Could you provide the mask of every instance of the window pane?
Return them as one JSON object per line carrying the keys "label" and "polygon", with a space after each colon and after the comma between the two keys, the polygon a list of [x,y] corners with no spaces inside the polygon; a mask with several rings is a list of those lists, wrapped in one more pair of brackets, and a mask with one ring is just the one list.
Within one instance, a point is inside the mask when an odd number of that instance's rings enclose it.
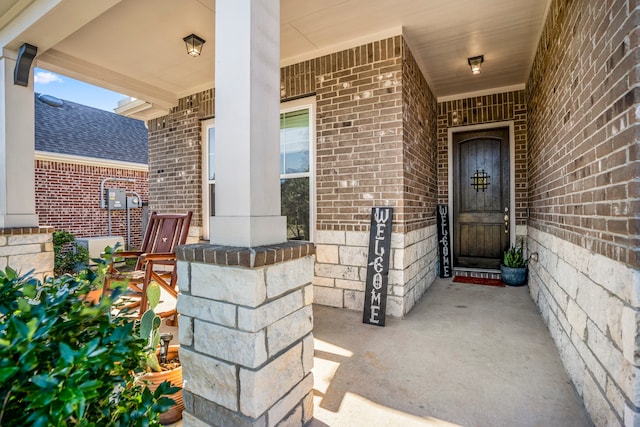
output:
{"label": "window pane", "polygon": [[215,183],[213,184],[209,184],[209,215],[211,216],[215,216]]}
{"label": "window pane", "polygon": [[309,177],[286,179],[281,179],[281,214],[287,217],[287,238],[297,240],[310,240],[310,235],[309,186]]}
{"label": "window pane", "polygon": [[208,163],[209,168],[208,170],[209,180],[215,180],[215,127],[211,127],[213,128],[209,128],[208,135],[208,158],[209,156]]}
{"label": "window pane", "polygon": [[281,174],[309,172],[309,109],[300,110],[284,113],[280,115],[280,145],[281,167]]}

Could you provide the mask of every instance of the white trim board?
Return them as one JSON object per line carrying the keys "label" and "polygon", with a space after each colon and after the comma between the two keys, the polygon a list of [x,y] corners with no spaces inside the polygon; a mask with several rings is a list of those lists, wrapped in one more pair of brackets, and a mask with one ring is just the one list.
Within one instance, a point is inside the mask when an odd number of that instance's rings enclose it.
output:
{"label": "white trim board", "polygon": [[89,157],[72,155],[55,153],[39,151],[35,151],[34,160],[50,161],[100,167],[106,167],[131,170],[134,171],[148,172],[149,168],[147,164],[144,164],[129,162],[95,158]]}

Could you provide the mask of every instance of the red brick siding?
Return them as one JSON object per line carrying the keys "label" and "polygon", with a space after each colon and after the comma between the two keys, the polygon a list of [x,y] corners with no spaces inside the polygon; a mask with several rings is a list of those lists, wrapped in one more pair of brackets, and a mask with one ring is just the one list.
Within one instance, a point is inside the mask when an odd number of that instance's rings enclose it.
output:
{"label": "red brick siding", "polygon": [[526,225],[527,221],[527,110],[525,91],[514,91],[474,97],[438,103],[438,203],[443,204],[448,203],[448,129],[452,127],[506,121],[514,121],[515,159],[515,191],[516,225]]}
{"label": "red brick siding", "polygon": [[637,71],[639,38],[637,25],[640,13],[634,2],[618,1],[565,1],[553,1],[540,41],[527,86],[529,114],[529,204],[531,212],[530,225],[615,260],[634,266],[639,265],[640,169],[639,165],[637,105],[640,98],[637,86],[640,78]]}
{"label": "red brick siding", "polygon": [[[112,181],[106,185],[138,192],[145,203],[148,199],[147,173],[116,168],[41,160],[35,160],[36,186],[36,212],[39,217],[39,225],[67,231],[78,237],[108,236],[108,227],[107,210],[100,208],[100,182],[107,177],[134,178],[137,182],[131,183]],[[142,209],[131,209],[131,232],[132,246],[140,246],[142,238]],[[121,236],[126,240],[126,210],[112,211],[112,234]]]}

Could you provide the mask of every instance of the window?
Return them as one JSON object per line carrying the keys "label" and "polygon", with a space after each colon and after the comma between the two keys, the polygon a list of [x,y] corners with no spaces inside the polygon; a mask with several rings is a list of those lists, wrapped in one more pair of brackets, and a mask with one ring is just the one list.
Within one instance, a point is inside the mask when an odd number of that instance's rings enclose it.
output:
{"label": "window", "polygon": [[[307,98],[281,104],[280,125],[280,147],[281,209],[282,215],[287,216],[287,239],[312,240],[315,220],[315,198],[313,177],[315,172],[314,154],[315,150],[315,98]],[[203,198],[204,238],[209,238],[209,226],[207,218],[215,214],[215,121],[211,119],[203,122],[202,127],[205,142],[203,146],[203,184]]]}
{"label": "window", "polygon": [[209,239],[209,217],[215,214],[215,118],[202,122],[203,148],[203,185],[202,198],[203,220],[203,227],[202,234],[205,239]]}

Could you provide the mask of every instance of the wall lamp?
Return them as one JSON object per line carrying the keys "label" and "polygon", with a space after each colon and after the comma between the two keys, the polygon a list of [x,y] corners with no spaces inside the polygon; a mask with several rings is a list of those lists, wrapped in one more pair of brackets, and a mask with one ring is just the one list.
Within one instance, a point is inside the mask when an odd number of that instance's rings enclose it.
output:
{"label": "wall lamp", "polygon": [[205,43],[205,40],[201,38],[194,34],[191,34],[183,38],[183,40],[186,44],[187,52],[190,56],[196,57],[200,55],[202,51],[203,44]]}
{"label": "wall lamp", "polygon": [[473,75],[475,75],[480,74],[481,70],[481,65],[484,61],[484,57],[482,54],[478,56],[468,58],[468,63],[471,69]]}

